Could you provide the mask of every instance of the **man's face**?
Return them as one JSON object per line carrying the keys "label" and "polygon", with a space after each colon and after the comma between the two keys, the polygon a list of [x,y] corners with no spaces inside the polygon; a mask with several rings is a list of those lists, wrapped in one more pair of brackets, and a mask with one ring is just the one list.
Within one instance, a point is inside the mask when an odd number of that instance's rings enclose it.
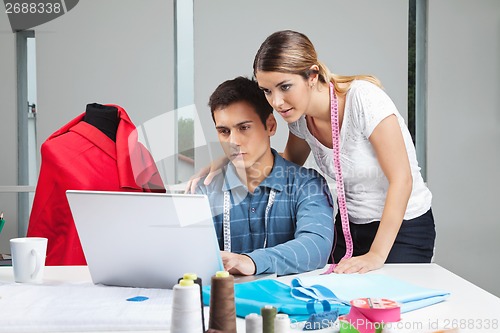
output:
{"label": "man's face", "polygon": [[266,166],[274,160],[270,148],[270,136],[274,135],[276,128],[276,121],[273,115],[269,116],[266,122],[267,128],[263,124],[259,116],[251,105],[243,101],[234,103],[226,107],[218,109],[214,113],[214,118],[219,140],[224,151],[229,160],[238,168],[243,168],[247,169],[253,167],[259,168]]}

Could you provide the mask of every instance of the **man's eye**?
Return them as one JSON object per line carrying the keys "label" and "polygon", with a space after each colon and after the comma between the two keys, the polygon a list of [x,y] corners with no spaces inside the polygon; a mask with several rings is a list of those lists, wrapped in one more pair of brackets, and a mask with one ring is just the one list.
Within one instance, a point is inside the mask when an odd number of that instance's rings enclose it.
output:
{"label": "man's eye", "polygon": [[247,125],[243,125],[245,126],[241,126],[240,129],[241,130],[245,131],[243,130],[247,130],[251,127]]}
{"label": "man's eye", "polygon": [[229,134],[229,130],[224,129],[220,129],[222,130],[219,130],[219,133],[223,135],[228,135]]}

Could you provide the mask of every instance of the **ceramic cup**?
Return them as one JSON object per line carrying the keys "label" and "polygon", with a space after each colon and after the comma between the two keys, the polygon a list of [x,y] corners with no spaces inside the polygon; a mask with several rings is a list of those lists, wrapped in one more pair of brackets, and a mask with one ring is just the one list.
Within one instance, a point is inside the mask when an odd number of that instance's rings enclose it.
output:
{"label": "ceramic cup", "polygon": [[21,283],[41,283],[43,279],[43,274],[45,263],[47,244],[47,238],[35,237],[25,237],[21,238],[15,238],[10,240],[12,263],[14,274],[14,281]]}

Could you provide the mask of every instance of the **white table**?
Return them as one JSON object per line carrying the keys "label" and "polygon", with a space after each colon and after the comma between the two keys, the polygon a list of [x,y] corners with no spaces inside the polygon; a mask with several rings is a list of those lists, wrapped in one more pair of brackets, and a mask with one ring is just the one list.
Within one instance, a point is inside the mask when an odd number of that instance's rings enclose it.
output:
{"label": "white table", "polygon": [[[394,324],[383,332],[395,332],[422,333],[433,332],[443,329],[459,328],[455,332],[500,332],[500,299],[436,264],[400,264],[396,265],[387,265],[372,273],[384,274],[425,287],[451,291],[451,295],[446,301],[424,308],[402,314],[402,321]],[[47,266],[45,272],[43,285],[62,285],[88,283],[92,280],[86,266]],[[0,267],[0,284],[13,283],[12,267]],[[238,319],[238,333],[245,333],[244,319]],[[288,283],[296,276],[287,276],[278,278],[281,282]],[[335,326],[315,332],[338,332]],[[300,325],[293,325],[291,332],[302,331]],[[313,271],[302,275],[313,275],[324,270]],[[0,298],[0,315],[2,312],[2,303]],[[2,329],[2,322],[0,316],[0,332]],[[4,326],[4,331],[9,331]]]}

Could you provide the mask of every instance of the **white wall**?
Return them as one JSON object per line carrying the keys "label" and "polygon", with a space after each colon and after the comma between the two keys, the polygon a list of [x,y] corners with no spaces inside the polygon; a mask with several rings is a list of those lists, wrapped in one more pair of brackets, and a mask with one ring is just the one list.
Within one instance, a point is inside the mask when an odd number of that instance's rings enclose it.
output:
{"label": "white wall", "polygon": [[500,297],[500,286],[494,276],[498,276],[500,266],[498,256],[500,252],[500,221],[498,209],[500,182],[500,2],[496,0],[442,0],[429,2],[428,63],[428,183],[434,195],[433,206],[437,228],[436,262],[493,293]]}
{"label": "white wall", "polygon": [[[17,185],[17,106],[16,51],[16,38],[11,29],[7,15],[4,10],[0,10],[0,121],[0,186],[12,186]],[[17,193],[4,193],[0,192],[0,211],[4,211],[6,223],[0,235],[0,253],[10,253],[9,239],[17,236]]]}
{"label": "white wall", "polygon": [[[278,30],[291,29],[305,33],[315,45],[319,57],[333,72],[341,74],[372,74],[379,77],[403,115],[407,115],[407,49],[408,3],[400,0],[386,0],[382,1],[364,0],[345,1],[341,0],[318,0],[313,2],[300,0],[257,0],[253,1],[241,0],[218,0],[217,2],[207,1],[195,1],[195,99],[201,122],[209,125],[204,127],[205,135],[218,148],[217,138],[207,103],[210,95],[221,82],[242,75],[251,77],[253,60],[260,45],[268,35]],[[272,145],[279,150],[283,150],[288,134],[286,123],[278,116],[278,133],[272,140]],[[196,159],[197,168],[207,164],[209,156],[198,152]]]}

